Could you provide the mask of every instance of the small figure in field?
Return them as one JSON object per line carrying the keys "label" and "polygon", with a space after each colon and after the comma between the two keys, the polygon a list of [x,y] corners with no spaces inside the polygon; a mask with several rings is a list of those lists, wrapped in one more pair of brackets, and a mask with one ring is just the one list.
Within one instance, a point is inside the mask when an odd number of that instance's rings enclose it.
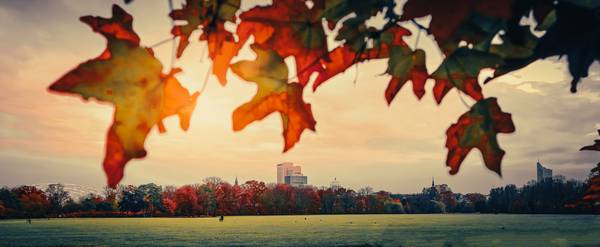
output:
{"label": "small figure in field", "polygon": [[31,219],[27,219],[27,224],[32,224],[32,223]]}
{"label": "small figure in field", "polygon": [[222,214],[219,219],[220,222],[223,222],[224,221],[224,217]]}

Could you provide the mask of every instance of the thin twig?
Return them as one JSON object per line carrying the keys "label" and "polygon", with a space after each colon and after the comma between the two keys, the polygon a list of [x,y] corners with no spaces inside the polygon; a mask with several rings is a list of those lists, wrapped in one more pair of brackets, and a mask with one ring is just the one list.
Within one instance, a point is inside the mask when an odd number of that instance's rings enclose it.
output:
{"label": "thin twig", "polygon": [[203,83],[199,91],[200,94],[203,94],[207,86],[210,74],[211,74],[213,68],[213,64],[211,63],[207,72],[205,75]]}
{"label": "thin twig", "polygon": [[[170,65],[170,67],[172,70],[175,65],[176,55],[176,49],[177,49],[176,45],[176,41],[173,37],[172,42],[172,51]],[[173,10],[173,2],[172,0],[168,0],[168,4],[170,12],[174,11]],[[173,28],[175,25],[175,23],[173,19],[171,17],[171,27]]]}
{"label": "thin twig", "polygon": [[167,43],[168,42],[175,39],[173,38],[175,37],[170,37],[168,38],[155,43],[154,44],[149,46],[149,48],[154,48]]}
{"label": "thin twig", "polygon": [[459,90],[457,90],[459,97],[459,98],[463,104],[467,109],[469,109],[473,106],[471,106],[467,103],[463,97],[463,95],[461,91]]}
{"label": "thin twig", "polygon": [[412,23],[418,28],[421,30],[426,31],[428,32],[429,30],[428,28],[420,24],[413,19],[411,19],[411,23]]}
{"label": "thin twig", "polygon": [[464,106],[468,109],[470,109],[472,106],[469,105],[465,100],[462,95],[462,92],[456,86],[457,84],[452,77],[451,78],[450,72],[447,66],[444,66],[444,67],[446,74],[446,75],[450,81],[454,86],[457,90],[459,97]]}
{"label": "thin twig", "polygon": [[418,47],[420,39],[421,31],[423,30],[419,29],[417,34],[415,43],[414,46],[415,51]]}

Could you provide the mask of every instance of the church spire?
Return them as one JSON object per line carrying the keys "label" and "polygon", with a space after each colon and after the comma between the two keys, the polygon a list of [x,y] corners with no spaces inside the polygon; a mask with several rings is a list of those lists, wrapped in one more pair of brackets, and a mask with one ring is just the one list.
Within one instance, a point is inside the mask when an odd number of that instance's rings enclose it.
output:
{"label": "church spire", "polygon": [[235,181],[234,185],[237,186],[238,186],[238,179],[236,175],[235,180]]}
{"label": "church spire", "polygon": [[432,183],[431,187],[435,187],[434,178],[432,175]]}

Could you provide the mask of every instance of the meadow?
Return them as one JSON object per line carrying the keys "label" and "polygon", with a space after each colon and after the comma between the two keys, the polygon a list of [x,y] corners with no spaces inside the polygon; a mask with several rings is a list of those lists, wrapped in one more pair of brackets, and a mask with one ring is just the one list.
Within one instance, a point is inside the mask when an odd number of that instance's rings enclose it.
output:
{"label": "meadow", "polygon": [[298,216],[252,216],[226,217],[222,223],[218,218],[82,218],[60,219],[34,219],[30,225],[24,220],[0,220],[0,246],[120,246],[124,245],[143,246],[334,246],[511,246],[600,246],[600,216],[583,215],[455,215],[320,215]]}

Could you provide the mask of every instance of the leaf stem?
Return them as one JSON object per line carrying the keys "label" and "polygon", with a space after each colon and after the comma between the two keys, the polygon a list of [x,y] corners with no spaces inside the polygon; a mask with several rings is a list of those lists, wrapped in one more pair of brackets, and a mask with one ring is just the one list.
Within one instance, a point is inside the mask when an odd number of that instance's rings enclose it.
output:
{"label": "leaf stem", "polygon": [[147,47],[152,48],[154,48],[162,45],[165,44],[170,41],[175,39],[174,37],[170,37],[155,43]]}

